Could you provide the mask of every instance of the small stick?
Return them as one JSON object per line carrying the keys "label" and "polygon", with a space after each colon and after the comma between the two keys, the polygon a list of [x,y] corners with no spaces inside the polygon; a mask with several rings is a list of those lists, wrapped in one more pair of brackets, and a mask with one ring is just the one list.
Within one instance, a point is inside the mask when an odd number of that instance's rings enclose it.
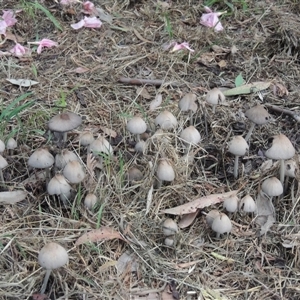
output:
{"label": "small stick", "polygon": [[272,110],[280,113],[288,115],[295,119],[299,124],[300,122],[300,113],[294,112],[290,110],[286,109],[273,105],[269,104],[265,104],[265,106],[266,106]]}
{"label": "small stick", "polygon": [[[129,77],[127,77],[120,77],[118,81],[120,82],[129,84],[134,85],[141,85],[145,84],[157,86],[160,86],[164,84],[164,81],[162,80],[157,79],[157,80],[149,79],[127,78]],[[174,87],[178,87],[181,86],[177,83],[168,83],[166,84]]]}

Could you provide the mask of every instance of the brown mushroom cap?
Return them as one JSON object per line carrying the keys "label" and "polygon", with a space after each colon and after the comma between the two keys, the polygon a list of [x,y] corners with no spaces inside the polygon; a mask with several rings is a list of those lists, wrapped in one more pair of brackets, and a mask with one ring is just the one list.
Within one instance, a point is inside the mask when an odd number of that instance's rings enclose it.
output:
{"label": "brown mushroom cap", "polygon": [[78,127],[82,122],[82,118],[78,115],[72,112],[65,112],[52,117],[48,123],[48,127],[51,131],[60,132],[65,132],[70,131]]}
{"label": "brown mushroom cap", "polygon": [[283,159],[284,160],[292,158],[295,154],[295,149],[291,142],[290,141],[285,135],[281,134],[274,136],[273,139],[272,145],[266,152],[265,150],[265,155],[269,158],[279,160]]}
{"label": "brown mushroom cap", "polygon": [[270,116],[268,112],[262,105],[259,104],[249,109],[245,112],[245,116],[249,118],[249,120],[258,125],[262,125],[267,123],[270,119]]}
{"label": "brown mushroom cap", "polygon": [[65,166],[63,170],[63,174],[69,182],[74,183],[80,183],[85,177],[85,172],[82,166],[79,161],[75,160],[71,161],[69,161]]}

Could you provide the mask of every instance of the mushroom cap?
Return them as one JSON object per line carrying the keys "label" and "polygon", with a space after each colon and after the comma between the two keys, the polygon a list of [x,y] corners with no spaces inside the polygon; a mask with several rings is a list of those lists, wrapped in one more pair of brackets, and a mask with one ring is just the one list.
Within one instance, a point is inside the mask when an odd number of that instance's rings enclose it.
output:
{"label": "mushroom cap", "polygon": [[172,219],[170,218],[166,218],[162,225],[163,234],[166,236],[171,236],[177,233],[178,232],[178,228],[177,223]]}
{"label": "mushroom cap", "polygon": [[63,194],[68,195],[71,189],[71,187],[66,180],[66,179],[63,175],[59,174],[56,174],[49,182],[47,188],[49,195],[58,195]]}
{"label": "mushroom cap", "polygon": [[141,117],[135,116],[127,122],[127,129],[130,133],[135,134],[140,134],[144,133],[147,129],[147,126],[145,122]]}
{"label": "mushroom cap", "polygon": [[0,142],[0,153],[4,152],[5,148],[5,145],[3,141],[1,139]]}
{"label": "mushroom cap", "polygon": [[63,170],[63,174],[69,182],[74,183],[80,183],[85,177],[85,173],[82,166],[79,161],[75,160],[72,160],[67,163]]}
{"label": "mushroom cap", "polygon": [[227,233],[231,232],[232,228],[232,224],[230,220],[226,214],[222,213],[220,213],[214,220],[211,227],[214,232],[221,234]]}
{"label": "mushroom cap", "polygon": [[239,199],[237,196],[233,196],[233,197],[226,198],[223,203],[223,207],[229,212],[234,212],[236,211],[238,207]]}
{"label": "mushroom cap", "polygon": [[212,105],[216,105],[221,104],[225,101],[225,97],[221,90],[217,88],[214,88],[207,93],[205,98],[206,102]]}
{"label": "mushroom cap", "polygon": [[246,195],[246,196],[242,198],[239,204],[239,210],[243,210],[244,212],[251,213],[256,211],[256,204],[254,200],[250,195]]}
{"label": "mushroom cap", "polygon": [[47,244],[40,250],[38,257],[39,264],[44,268],[48,270],[52,270],[63,266],[68,262],[68,254],[64,247],[56,243],[52,242],[51,242]]}
{"label": "mushroom cap", "polygon": [[12,150],[16,148],[17,148],[18,145],[15,139],[11,137],[11,138],[8,139],[6,146],[7,149],[12,149]]}
{"label": "mushroom cap", "polygon": [[269,158],[279,160],[283,159],[283,160],[292,158],[295,154],[295,149],[294,147],[288,138],[283,134],[280,134],[273,137],[272,145],[269,149],[265,151],[265,155]]}
{"label": "mushroom cap", "polygon": [[130,167],[127,173],[129,183],[130,182],[134,182],[141,181],[143,178],[143,174],[139,169],[135,167],[131,167],[131,169]]}
{"label": "mushroom cap", "polygon": [[197,98],[195,94],[193,93],[188,93],[179,101],[178,106],[181,111],[188,111],[190,110],[195,113],[196,112],[198,107],[196,103],[196,98]]}
{"label": "mushroom cap", "polygon": [[87,146],[91,144],[94,140],[94,138],[93,134],[89,131],[85,131],[81,133],[79,137],[79,141],[82,146]]}
{"label": "mushroom cap", "polygon": [[140,141],[136,143],[135,147],[135,151],[140,153],[143,154],[146,148],[146,142],[142,140],[140,140]]}
{"label": "mushroom cap", "polygon": [[219,211],[214,209],[214,210],[209,211],[206,216],[206,223],[207,223],[209,227],[211,227],[213,222],[215,218],[219,216],[220,212]]}
{"label": "mushroom cap", "polygon": [[285,176],[292,177],[290,178],[295,178],[296,176],[297,168],[297,164],[295,160],[289,159],[291,160],[287,160],[284,162],[285,166]]}
{"label": "mushroom cap", "polygon": [[174,239],[171,235],[170,237],[166,237],[164,241],[164,244],[169,247],[173,246],[174,244]]}
{"label": "mushroom cap", "polygon": [[229,141],[228,146],[228,151],[234,155],[237,156],[241,156],[245,155],[249,147],[245,139],[241,136],[235,136]]}
{"label": "mushroom cap", "polygon": [[180,138],[189,144],[197,144],[201,141],[201,137],[199,131],[193,126],[189,126],[182,131],[180,135]]}
{"label": "mushroom cap", "polygon": [[28,165],[34,168],[38,168],[42,169],[51,167],[52,166],[54,162],[54,158],[51,153],[47,150],[43,148],[40,148],[38,149],[32,153],[28,160]]}
{"label": "mushroom cap", "polygon": [[1,169],[5,168],[8,164],[8,163],[5,158],[1,155],[0,156],[0,169]]}
{"label": "mushroom cap", "polygon": [[92,193],[88,193],[85,198],[84,201],[84,205],[86,208],[91,210],[94,207],[97,202],[97,197],[96,195]]}
{"label": "mushroom cap", "polygon": [[105,137],[100,136],[90,144],[90,150],[95,154],[103,153],[108,155],[112,155],[113,153],[113,149],[109,142],[104,138]]}
{"label": "mushroom cap", "polygon": [[263,192],[271,197],[281,195],[283,192],[283,186],[280,180],[275,177],[270,177],[263,181],[262,185],[261,187]]}
{"label": "mushroom cap", "polygon": [[262,105],[259,104],[249,109],[245,112],[245,116],[249,118],[249,120],[258,125],[262,125],[268,123],[270,119],[270,116],[268,112]]}
{"label": "mushroom cap", "polygon": [[169,130],[174,129],[177,125],[177,120],[176,118],[171,112],[167,111],[163,111],[157,116],[155,120],[155,124],[160,126],[162,128],[160,129]]}
{"label": "mushroom cap", "polygon": [[73,152],[68,150],[69,149],[63,149],[62,151],[55,156],[55,166],[59,169],[63,169],[68,162],[74,160],[78,160],[78,159],[77,155]]}
{"label": "mushroom cap", "polygon": [[175,173],[173,167],[164,159],[159,162],[156,173],[159,180],[164,181],[172,182],[175,178]]}
{"label": "mushroom cap", "polygon": [[66,112],[59,114],[51,118],[48,123],[48,127],[51,131],[60,132],[65,132],[70,131],[78,127],[82,122],[82,118],[78,115],[72,112]]}

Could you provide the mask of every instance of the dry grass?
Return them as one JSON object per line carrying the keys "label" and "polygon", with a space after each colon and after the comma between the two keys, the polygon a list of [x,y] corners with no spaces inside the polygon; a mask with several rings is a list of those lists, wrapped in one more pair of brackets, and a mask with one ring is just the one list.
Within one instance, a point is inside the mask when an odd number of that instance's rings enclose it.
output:
{"label": "dry grass", "polygon": [[[248,1],[248,9],[243,11],[237,2],[234,11],[222,20],[227,31],[218,34],[198,24],[203,5],[198,1],[172,1],[170,9],[163,9],[158,1],[101,1],[101,7],[115,18],[112,25],[105,22],[101,29],[73,31],[69,25],[80,19],[80,4],[74,6],[74,12],[63,10],[54,1],[41,1],[65,28],[60,33],[42,12],[36,11],[33,17],[27,9],[20,14],[13,31],[27,42],[46,37],[59,42],[59,49],[49,49],[25,61],[5,56],[0,60],[1,102],[2,108],[26,91],[7,83],[6,78],[26,78],[39,81],[38,85],[31,88],[35,105],[20,114],[20,118],[8,122],[3,133],[5,139],[13,130],[20,146],[12,156],[5,154],[10,166],[4,170],[5,180],[10,187],[24,186],[31,196],[14,206],[0,206],[0,299],[30,299],[31,295],[40,289],[44,273],[37,261],[38,252],[46,242],[56,241],[69,250],[70,260],[69,265],[53,272],[46,292],[51,299],[146,299],[150,291],[158,292],[160,299],[176,299],[162,296],[164,286],[176,287],[181,299],[285,299],[294,300],[300,298],[299,281],[299,232],[300,210],[298,204],[293,207],[292,200],[298,203],[300,195],[299,185],[295,179],[293,193],[288,192],[276,207],[277,222],[266,236],[256,237],[257,228],[251,217],[235,214],[233,232],[227,238],[215,239],[201,214],[190,227],[179,231],[174,248],[164,247],[161,224],[165,216],[160,211],[186,202],[200,196],[242,188],[241,196],[247,193],[255,195],[263,178],[278,174],[276,165],[266,172],[257,171],[264,160],[258,153],[266,147],[271,136],[281,131],[289,137],[299,153],[300,136],[297,123],[288,116],[272,113],[274,120],[268,125],[255,129],[251,139],[250,154],[242,160],[245,174],[235,182],[232,175],[233,157],[226,152],[225,146],[230,136],[245,133],[249,125],[242,113],[260,100],[257,95],[229,98],[227,106],[218,107],[215,115],[209,115],[207,136],[202,115],[204,108],[200,106],[196,122],[202,137],[201,148],[196,149],[195,163],[188,167],[181,159],[183,150],[177,135],[189,123],[186,115],[178,115],[179,127],[175,132],[156,138],[154,120],[158,112],[149,112],[149,100],[138,95],[135,86],[117,83],[120,76],[164,80],[179,85],[146,86],[153,99],[160,92],[163,96],[163,107],[178,116],[177,102],[187,92],[194,91],[202,104],[204,91],[216,86],[233,86],[235,78],[240,72],[248,82],[272,80],[285,86],[290,93],[281,97],[270,92],[264,95],[264,102],[279,105],[288,109],[299,109],[299,21],[297,17],[285,18],[300,9],[297,1]],[[66,205],[47,195],[44,180],[25,182],[34,172],[26,167],[28,157],[34,149],[47,145],[54,155],[59,151],[58,146],[47,138],[46,127],[48,119],[60,110],[54,104],[61,96],[61,91],[67,92],[67,109],[79,113],[84,119],[81,130],[92,130],[96,135],[102,133],[100,126],[115,130],[118,137],[110,139],[114,148],[115,158],[105,170],[99,181],[95,181],[90,187],[100,199],[100,206],[93,212],[87,211],[81,202],[89,188],[86,184],[78,188],[72,204]],[[149,162],[155,167],[158,160],[164,153],[175,167],[177,177],[174,182],[154,191],[150,212],[145,216],[147,194],[154,180],[154,169],[150,167]],[[134,153],[134,138],[126,130],[126,119],[137,114],[143,116],[151,128],[147,155],[141,156]],[[100,225],[110,226],[122,233],[132,241],[128,244],[118,240],[105,241],[75,247],[74,243],[81,234]],[[125,251],[132,254],[137,266],[133,273],[129,269],[120,276],[114,264]],[[195,53],[190,55],[186,52],[170,53],[162,50],[162,45],[172,40],[189,42]],[[130,166],[137,166],[143,171],[144,180],[132,186],[126,185],[123,180]],[[78,132],[69,136],[68,148],[75,151],[86,164],[86,155],[77,142]],[[239,50],[235,56],[227,53],[216,54],[211,50],[212,45],[231,48],[234,44]],[[19,8],[24,1],[10,1],[1,8]],[[76,67],[85,67],[91,70],[83,74],[72,72]],[[220,11],[229,9],[222,0],[214,8]],[[9,50],[14,43],[7,41],[0,50]],[[208,64],[202,62],[208,52],[212,58]],[[221,68],[219,64],[223,59],[227,65]],[[295,245],[288,249],[285,244]]]}

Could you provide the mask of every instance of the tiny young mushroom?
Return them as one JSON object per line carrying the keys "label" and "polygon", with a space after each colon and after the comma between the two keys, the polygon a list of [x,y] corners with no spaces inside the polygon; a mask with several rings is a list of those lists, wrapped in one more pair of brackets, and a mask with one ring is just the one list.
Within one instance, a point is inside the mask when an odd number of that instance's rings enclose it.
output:
{"label": "tiny young mushroom", "polygon": [[192,126],[193,122],[193,114],[195,114],[197,110],[198,106],[196,102],[197,97],[196,96],[194,93],[187,93],[187,94],[183,96],[183,97],[179,102],[178,106],[181,111],[184,112],[189,112],[190,123]]}
{"label": "tiny young mushroom", "polygon": [[285,161],[285,175],[286,177],[284,187],[285,192],[287,190],[289,178],[294,178],[296,177],[297,169],[297,164],[295,160],[291,159]]}
{"label": "tiny young mushroom", "polygon": [[174,237],[178,231],[178,227],[176,222],[172,219],[170,218],[166,218],[168,219],[165,219],[162,225],[162,228],[164,236],[166,237],[164,242],[166,246],[173,246],[174,242]]}
{"label": "tiny young mushroom", "polygon": [[49,182],[47,186],[47,190],[50,196],[51,195],[58,195],[63,202],[65,202],[69,199],[71,191],[71,187],[68,182],[67,182],[65,177],[61,174],[56,174]]}
{"label": "tiny young mushroom", "polygon": [[97,201],[97,197],[96,195],[92,193],[88,193],[85,198],[84,201],[84,205],[88,210],[92,210],[95,205],[96,205]]}
{"label": "tiny young mushroom", "polygon": [[234,177],[235,179],[238,178],[238,161],[240,156],[244,156],[245,155],[247,150],[248,150],[248,145],[244,138],[241,136],[234,136],[228,144],[228,150],[231,154],[235,155],[234,170]]}
{"label": "tiny young mushroom", "polygon": [[4,169],[8,164],[8,163],[5,158],[2,157],[2,155],[0,155],[0,185],[4,185],[5,183],[2,169]]}
{"label": "tiny young mushroom", "polygon": [[266,179],[265,179],[262,184],[261,187],[262,192],[263,192],[268,196],[271,201],[274,196],[280,196],[283,192],[283,186],[280,180],[279,180],[275,177],[271,177]]}
{"label": "tiny young mushroom", "polygon": [[216,237],[219,238],[220,238],[220,234],[229,233],[231,232],[232,228],[232,224],[229,218],[226,214],[222,213],[218,213],[220,214],[214,219],[211,227],[214,232],[216,232]]}
{"label": "tiny young mushroom", "polygon": [[206,221],[207,225],[211,228],[212,226],[212,224],[215,218],[219,216],[220,212],[217,210],[214,209],[210,211],[206,214]]}
{"label": "tiny young mushroom", "polygon": [[249,109],[245,112],[245,116],[251,121],[251,126],[245,138],[246,141],[248,141],[252,133],[255,126],[256,125],[263,125],[269,122],[270,118],[270,116],[268,112],[262,105],[259,104]]}
{"label": "tiny young mushroom", "polygon": [[94,137],[92,133],[89,131],[85,131],[80,134],[78,139],[79,139],[80,146],[81,145],[86,147],[88,146],[94,141]]}
{"label": "tiny young mushroom", "polygon": [[225,199],[223,203],[223,207],[229,212],[229,216],[233,213],[237,211],[238,207],[239,199],[236,195]]}
{"label": "tiny young mushroom", "polygon": [[55,159],[55,167],[59,169],[63,169],[68,162],[74,160],[79,160],[79,159],[75,153],[67,149],[63,149],[60,153],[56,154]]}
{"label": "tiny young mushroom", "polygon": [[198,130],[193,126],[190,126],[186,128],[181,132],[180,137],[184,142],[185,144],[185,153],[183,154],[187,154],[188,153],[190,148],[191,148],[191,145],[195,145],[201,142],[201,136]]}
{"label": "tiny young mushroom", "polygon": [[163,181],[172,182],[175,178],[175,173],[173,168],[171,164],[165,159],[161,159],[158,165],[156,172],[157,177],[159,181],[159,187],[162,185]]}
{"label": "tiny young mushroom", "polygon": [[28,160],[28,165],[31,167],[41,169],[45,169],[45,175],[47,181],[50,177],[50,168],[54,163],[54,158],[50,152],[46,149],[44,148],[40,148],[38,149],[32,153]]}
{"label": "tiny young mushroom", "polygon": [[222,104],[225,100],[225,97],[221,90],[217,88],[214,88],[208,92],[205,97],[206,102],[211,105],[212,105],[213,109],[212,108],[214,114],[215,113],[215,109],[218,104]]}
{"label": "tiny young mushroom", "polygon": [[285,172],[285,168],[284,161],[288,159],[291,159],[295,154],[295,149],[291,142],[290,141],[285,135],[281,134],[280,134],[273,137],[272,145],[269,149],[265,151],[265,156],[271,159],[279,160],[280,162],[280,180],[283,186],[284,182]]}
{"label": "tiny young mushroom", "polygon": [[69,161],[65,166],[63,170],[63,174],[67,180],[71,183],[76,184],[82,182],[85,177],[85,172],[81,164],[78,160],[72,160],[74,161]]}
{"label": "tiny young mushroom", "polygon": [[128,169],[127,176],[128,182],[131,184],[133,184],[137,182],[142,180],[143,178],[143,174],[139,169],[135,167],[132,167]]}
{"label": "tiny young mushroom", "polygon": [[127,122],[127,130],[131,133],[137,136],[137,141],[140,141],[140,134],[146,132],[147,128],[147,126],[145,122],[141,117],[137,116],[136,116],[132,118]]}
{"label": "tiny young mushroom", "polygon": [[59,268],[63,266],[68,263],[68,258],[69,260],[68,254],[64,247],[56,243],[52,242],[51,242],[47,244],[40,250],[38,257],[39,264],[44,268],[46,269],[46,273],[44,279],[41,289],[41,294],[44,294],[52,270],[55,269]]}
{"label": "tiny young mushroom", "polygon": [[82,121],[82,118],[78,115],[72,112],[65,112],[52,117],[48,123],[48,127],[51,131],[56,132],[62,133],[63,135],[63,142],[65,143],[67,140],[67,133],[81,125]]}
{"label": "tiny young mushroom", "polygon": [[18,145],[16,140],[15,139],[11,137],[12,138],[9,138],[6,144],[6,148],[9,150],[9,154],[12,155],[13,155],[14,148],[15,149],[16,149]]}
{"label": "tiny young mushroom", "polygon": [[103,157],[108,157],[110,158],[113,154],[113,149],[109,142],[102,136],[100,136],[91,143],[89,147],[89,151],[91,151],[97,158],[99,162],[98,164],[99,168],[102,168],[103,166]]}
{"label": "tiny young mushroom", "polygon": [[160,126],[161,129],[166,130],[171,130],[176,128],[177,124],[177,120],[176,118],[171,112],[167,111],[163,111],[157,116],[155,120],[155,124]]}
{"label": "tiny young mushroom", "polygon": [[247,195],[241,199],[239,203],[239,210],[244,212],[247,213],[254,213],[256,210],[256,204],[254,200],[250,195]]}

